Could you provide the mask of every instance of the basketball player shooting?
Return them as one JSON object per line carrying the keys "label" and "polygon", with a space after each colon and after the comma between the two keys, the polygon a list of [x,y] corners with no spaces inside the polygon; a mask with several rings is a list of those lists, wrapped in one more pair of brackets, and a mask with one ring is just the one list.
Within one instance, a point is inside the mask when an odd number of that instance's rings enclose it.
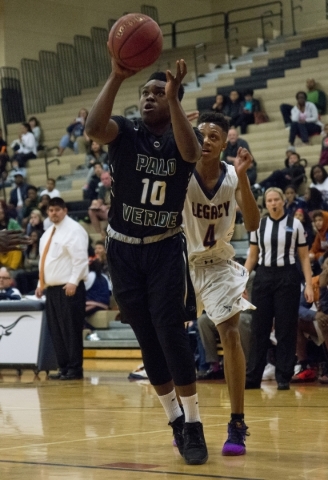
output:
{"label": "basketball player shooting", "polygon": [[[183,59],[176,62],[176,72],[155,72],[148,80],[142,90],[140,101],[141,120],[134,122],[120,116],[111,116],[115,98],[123,82],[136,72],[123,67],[112,57],[112,72],[90,112],[86,125],[86,132],[90,138],[102,144],[109,144],[109,162],[113,181],[111,206],[109,216],[107,256],[114,295],[120,310],[123,322],[130,324],[135,333],[142,351],[144,365],[151,383],[154,387],[167,415],[179,451],[187,464],[201,464],[206,462],[208,455],[199,413],[194,360],[184,323],[187,319],[185,304],[187,266],[185,262],[186,255],[185,238],[182,232],[182,211],[188,183],[196,162],[200,158],[202,137],[199,131],[191,126],[180,103],[183,95],[182,82],[188,70]],[[178,392],[184,408],[184,415],[177,401]]]}
{"label": "basketball player shooting", "polygon": [[224,371],[230,397],[232,415],[228,427],[228,438],[222,449],[222,455],[241,455],[245,453],[245,437],[247,433],[247,427],[244,422],[245,360],[238,331],[239,311],[255,307],[242,297],[248,278],[248,270],[232,260],[235,253],[230,241],[234,231],[236,208],[237,204],[242,212],[246,229],[252,231],[258,228],[260,216],[246,173],[252,161],[252,157],[246,148],[239,148],[233,166],[220,161],[220,154],[225,147],[229,125],[223,115],[216,113],[202,114],[198,121],[198,127],[203,137],[202,155],[195,168],[189,184],[184,210],[184,223],[187,240],[190,272],[196,295],[199,316],[204,309],[217,328],[224,350]]}

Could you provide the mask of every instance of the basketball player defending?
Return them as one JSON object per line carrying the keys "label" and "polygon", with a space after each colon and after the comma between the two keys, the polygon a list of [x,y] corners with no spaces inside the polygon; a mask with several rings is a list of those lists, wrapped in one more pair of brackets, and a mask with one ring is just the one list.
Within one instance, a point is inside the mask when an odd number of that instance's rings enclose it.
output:
{"label": "basketball player defending", "polygon": [[242,212],[246,229],[250,231],[257,230],[259,223],[259,211],[251,190],[246,172],[252,161],[252,155],[244,148],[239,148],[233,167],[220,160],[220,155],[225,146],[229,126],[223,115],[216,113],[200,115],[198,127],[203,137],[202,157],[197,164],[189,184],[184,210],[184,222],[187,241],[190,271],[195,290],[199,315],[204,310],[217,327],[224,350],[224,370],[230,398],[232,413],[228,428],[228,438],[222,449],[222,455],[241,455],[245,453],[245,437],[247,433],[247,427],[244,422],[244,406],[245,360],[240,341],[238,326],[239,311],[254,307],[242,297],[248,278],[248,271],[239,264],[233,261],[234,250],[230,242],[234,228],[236,207],[238,205]]}
{"label": "basketball player defending", "polygon": [[[185,305],[187,264],[186,259],[185,238],[182,232],[182,212],[187,188],[195,163],[200,159],[202,138],[198,130],[191,126],[180,104],[183,93],[182,81],[187,72],[184,60],[177,61],[175,76],[170,72],[157,72],[150,77],[142,89],[140,103],[141,120],[134,122],[120,116],[111,116],[114,100],[123,81],[135,73],[125,69],[112,60],[112,72],[88,116],[86,131],[89,137],[102,144],[109,144],[109,159],[112,178],[112,196],[109,218],[107,254],[114,295],[119,307],[123,321],[131,325],[139,342],[149,380],[154,387],[168,417],[179,451],[187,464],[201,464],[206,462],[208,455],[198,408],[194,359],[184,325],[187,319]],[[180,395],[185,415],[178,404],[176,392]]]}

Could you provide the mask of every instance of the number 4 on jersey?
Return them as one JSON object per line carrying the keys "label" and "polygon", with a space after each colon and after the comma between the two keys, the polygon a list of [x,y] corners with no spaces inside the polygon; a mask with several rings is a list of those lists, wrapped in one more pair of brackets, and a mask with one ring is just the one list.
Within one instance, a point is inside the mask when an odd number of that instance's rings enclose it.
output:
{"label": "number 4 on jersey", "polygon": [[206,247],[213,247],[216,243],[215,236],[215,232],[214,230],[215,226],[214,224],[210,224],[207,231],[204,239],[203,244]]}

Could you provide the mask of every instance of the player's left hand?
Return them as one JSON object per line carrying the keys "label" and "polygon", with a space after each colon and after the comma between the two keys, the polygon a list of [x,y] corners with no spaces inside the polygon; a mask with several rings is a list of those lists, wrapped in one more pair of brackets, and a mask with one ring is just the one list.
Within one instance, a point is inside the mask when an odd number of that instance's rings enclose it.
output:
{"label": "player's left hand", "polygon": [[65,291],[66,296],[73,296],[75,295],[77,286],[76,285],[71,283],[67,283],[63,288]]}
{"label": "player's left hand", "polygon": [[236,158],[234,160],[234,165],[237,175],[238,176],[239,176],[246,173],[247,169],[251,166],[253,159],[252,155],[250,153],[246,148],[240,147],[239,147]]}
{"label": "player's left hand", "polygon": [[175,77],[170,70],[166,71],[167,82],[165,88],[166,96],[168,100],[173,99],[178,99],[178,91],[183,79],[187,72],[187,67],[185,61],[182,59],[176,61],[176,72]]}

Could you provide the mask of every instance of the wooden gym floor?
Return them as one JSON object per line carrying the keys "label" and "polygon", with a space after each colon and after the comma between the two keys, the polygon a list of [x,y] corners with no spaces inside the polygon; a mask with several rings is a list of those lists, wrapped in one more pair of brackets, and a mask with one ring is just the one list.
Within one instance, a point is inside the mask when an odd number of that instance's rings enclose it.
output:
{"label": "wooden gym floor", "polygon": [[201,413],[209,451],[209,461],[203,466],[187,466],[173,446],[171,432],[162,409],[148,381],[129,381],[126,374],[136,366],[136,362],[103,363],[86,360],[85,380],[66,382],[46,380],[42,371],[39,379],[33,378],[33,373],[25,370],[21,378],[15,377],[15,372],[2,370],[0,390],[0,480],[101,480],[105,479],[120,480],[183,480],[218,479],[227,480],[326,480],[328,476],[327,448],[328,438],[328,387],[316,383],[293,386],[290,391],[277,391],[275,382],[264,382],[262,390],[245,391],[246,419],[251,434],[247,439],[247,455],[240,457],[222,457],[220,451],[226,437],[226,426],[229,416],[228,392],[224,381],[198,382]]}

